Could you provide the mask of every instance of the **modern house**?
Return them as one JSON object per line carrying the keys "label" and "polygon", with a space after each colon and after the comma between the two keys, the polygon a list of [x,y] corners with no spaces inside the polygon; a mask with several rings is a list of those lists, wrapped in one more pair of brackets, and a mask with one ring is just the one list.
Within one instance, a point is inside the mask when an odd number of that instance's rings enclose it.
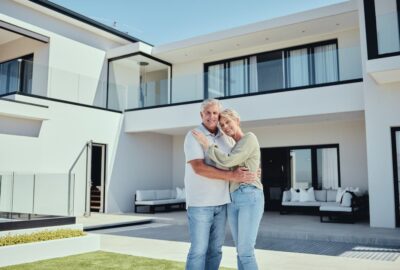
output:
{"label": "modern house", "polygon": [[183,187],[184,165],[183,143],[186,132],[199,124],[199,104],[204,99],[212,97],[221,99],[225,107],[235,108],[240,114],[244,129],[256,133],[260,143],[267,210],[273,210],[283,189],[293,187],[335,188],[340,187],[358,187],[369,193],[370,226],[393,228],[400,226],[399,182],[400,178],[400,0],[354,0],[167,44],[154,46],[48,1],[42,0],[5,0],[0,3],[0,211],[48,214],[80,215],[89,210],[112,213],[133,211],[133,194],[138,189]]}

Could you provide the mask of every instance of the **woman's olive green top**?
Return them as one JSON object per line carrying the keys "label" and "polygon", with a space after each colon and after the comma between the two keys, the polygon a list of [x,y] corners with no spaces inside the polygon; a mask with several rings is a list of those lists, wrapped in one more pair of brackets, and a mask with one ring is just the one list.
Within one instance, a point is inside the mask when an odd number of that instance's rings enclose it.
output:
{"label": "woman's olive green top", "polygon": [[[248,132],[235,144],[230,153],[227,154],[223,152],[214,144],[209,147],[207,151],[208,156],[219,165],[230,168],[239,166],[248,168],[251,172],[255,172],[259,169],[261,156],[259,143],[256,136],[252,133]],[[230,192],[233,192],[242,184],[234,182],[230,182]],[[262,190],[263,188],[261,181],[258,179],[251,184]]]}

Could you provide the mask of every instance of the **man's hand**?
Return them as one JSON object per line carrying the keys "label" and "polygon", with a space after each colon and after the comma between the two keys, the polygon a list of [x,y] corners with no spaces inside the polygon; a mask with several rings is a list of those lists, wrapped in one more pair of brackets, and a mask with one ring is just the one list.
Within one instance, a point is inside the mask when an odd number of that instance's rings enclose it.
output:
{"label": "man's hand", "polygon": [[230,179],[232,182],[243,183],[251,183],[258,179],[257,174],[257,172],[250,172],[247,168],[243,167],[239,167],[233,171],[232,172],[232,178]]}

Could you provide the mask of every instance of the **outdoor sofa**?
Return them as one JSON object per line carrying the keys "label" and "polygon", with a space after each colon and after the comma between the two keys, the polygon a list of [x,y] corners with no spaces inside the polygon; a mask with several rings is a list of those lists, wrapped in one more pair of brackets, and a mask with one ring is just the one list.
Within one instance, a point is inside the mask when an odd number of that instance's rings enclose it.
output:
{"label": "outdoor sofa", "polygon": [[365,213],[368,206],[368,196],[364,194],[357,188],[349,188],[329,189],[315,190],[311,188],[307,190],[302,189],[298,190],[291,189],[283,192],[280,212],[283,214],[291,212],[299,212],[317,214],[320,216],[320,222],[345,221],[353,223],[358,216]]}
{"label": "outdoor sofa", "polygon": [[134,209],[135,213],[138,213],[138,209],[139,207],[148,209],[147,213],[155,213],[156,209],[162,209],[165,211],[170,211],[176,209],[185,209],[185,189],[175,188],[177,189],[169,189],[155,190],[157,189],[149,190],[137,190],[135,194],[135,204]]}

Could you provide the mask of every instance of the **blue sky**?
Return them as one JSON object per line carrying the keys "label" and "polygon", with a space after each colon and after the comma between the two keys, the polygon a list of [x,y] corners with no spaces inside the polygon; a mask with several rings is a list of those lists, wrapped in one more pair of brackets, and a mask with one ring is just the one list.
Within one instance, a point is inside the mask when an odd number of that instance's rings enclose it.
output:
{"label": "blue sky", "polygon": [[133,36],[155,45],[167,43],[238,26],[285,15],[345,1],[346,0],[53,0],[51,1],[96,20],[110,26],[116,21],[116,28]]}

